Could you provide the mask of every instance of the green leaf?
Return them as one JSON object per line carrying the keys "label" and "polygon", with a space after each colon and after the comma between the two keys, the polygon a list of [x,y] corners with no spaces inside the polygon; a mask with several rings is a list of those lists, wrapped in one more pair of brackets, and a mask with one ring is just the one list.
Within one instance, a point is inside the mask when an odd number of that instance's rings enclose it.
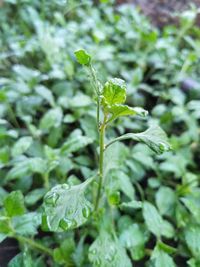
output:
{"label": "green leaf", "polygon": [[156,247],[153,252],[151,257],[151,261],[153,262],[155,267],[176,267],[176,266],[172,258],[166,253],[162,250],[161,250],[157,247]]}
{"label": "green leaf", "polygon": [[119,240],[113,238],[112,235],[104,231],[103,230],[100,234],[90,247],[89,250],[89,259],[92,264],[93,267],[100,267],[98,266],[105,267],[123,267],[121,266],[131,267],[132,265],[129,258],[128,257],[125,250],[121,245],[119,241]]}
{"label": "green leaf", "polygon": [[102,104],[106,106],[108,105],[121,104],[125,102],[126,98],[126,86],[125,81],[117,78],[113,78],[106,82],[103,88],[102,97],[103,95]]}
{"label": "green leaf", "polygon": [[83,49],[78,49],[80,50],[75,51],[75,53],[74,53],[78,62],[82,65],[84,65],[88,66],[90,64],[91,60],[91,56]]}
{"label": "green leaf", "polygon": [[163,186],[161,187],[160,187],[156,194],[156,203],[161,214],[162,215],[166,215],[173,216],[175,210],[176,196],[175,192],[170,188],[168,187]]}
{"label": "green leaf", "polygon": [[4,188],[0,187],[0,207],[3,206],[3,202],[6,197],[8,194],[6,190]]}
{"label": "green leaf", "polygon": [[23,137],[18,140],[14,145],[11,152],[13,157],[15,157],[22,154],[27,151],[28,147],[29,148],[33,141],[32,137],[26,136],[28,137]]}
{"label": "green leaf", "polygon": [[132,224],[125,230],[124,230],[120,236],[120,240],[124,247],[125,247],[130,250],[132,257],[135,260],[137,260],[142,259],[145,253],[144,249],[145,239],[144,232],[140,229],[138,224]]}
{"label": "green leaf", "polygon": [[108,106],[107,105],[106,110],[113,115],[111,117],[109,120],[110,123],[112,121],[119,117],[123,116],[134,115],[145,116],[149,113],[147,111],[139,107],[133,107],[135,108],[130,107],[127,105],[118,104],[114,104],[110,106]]}
{"label": "green leaf", "polygon": [[73,259],[72,257],[75,250],[75,244],[73,239],[71,238],[67,238],[69,239],[66,239],[62,242],[60,247],[55,249],[54,248],[53,255],[54,259],[57,263],[62,264],[66,264],[70,266],[72,265],[73,267]]}
{"label": "green leaf", "polygon": [[36,189],[35,189],[31,191],[26,195],[25,199],[25,203],[29,206],[31,206],[38,202],[41,198],[42,200],[42,198],[46,192],[46,189],[42,188],[38,188]]}
{"label": "green leaf", "polygon": [[0,243],[4,240],[6,239],[7,235],[2,233],[0,233]]}
{"label": "green leaf", "polygon": [[10,223],[10,219],[9,217],[1,216],[0,217],[0,233],[3,234],[7,234],[11,232]]}
{"label": "green leaf", "polygon": [[60,107],[56,107],[56,108],[48,110],[42,118],[40,122],[39,128],[43,130],[48,130],[52,128],[56,128],[60,126],[62,121],[63,115],[62,109]]}
{"label": "green leaf", "polygon": [[200,260],[200,226],[198,225],[188,225],[185,229],[184,234],[187,245],[189,249],[194,257]]}
{"label": "green leaf", "polygon": [[196,220],[199,221],[200,215],[200,209],[199,205],[200,201],[200,191],[198,190],[194,190],[191,194],[185,197],[181,198],[181,200],[187,208],[191,213]]}
{"label": "green leaf", "polygon": [[75,130],[75,131],[71,133],[67,141],[62,145],[61,149],[61,153],[72,153],[77,151],[84,147],[93,142],[93,141],[90,137],[84,136],[83,136],[79,130]]}
{"label": "green leaf", "polygon": [[25,213],[24,198],[22,193],[20,192],[22,191],[13,191],[5,198],[4,203],[4,207],[6,212],[9,217],[11,217],[24,214]]}
{"label": "green leaf", "polygon": [[173,228],[169,222],[164,220],[158,212],[156,208],[150,203],[148,202],[144,202],[143,205],[143,214],[145,221],[146,224],[150,232],[151,232],[158,237],[161,237],[162,235],[168,238],[172,237],[174,233],[174,232]]}
{"label": "green leaf", "polygon": [[55,104],[54,98],[52,93],[49,89],[42,85],[40,85],[36,87],[35,90],[39,96],[40,95],[43,99],[44,98],[53,108]]}
{"label": "green leaf", "polygon": [[[112,146],[108,147],[108,149],[106,149],[104,157],[104,175],[105,177],[110,174],[110,171],[113,170],[120,169],[121,166],[122,168],[123,163],[127,158],[128,154],[128,150],[126,146],[124,144],[120,143],[116,143]],[[111,159],[113,160],[110,160]]]}
{"label": "green leaf", "polygon": [[122,208],[129,208],[138,209],[142,208],[142,202],[140,201],[132,200],[134,201],[126,202],[123,203],[119,206]]}
{"label": "green leaf", "polygon": [[37,229],[41,223],[41,214],[36,212],[30,212],[28,213],[20,216],[16,216],[12,218],[12,226],[17,234],[24,235],[28,236],[37,234]]}
{"label": "green leaf", "polygon": [[75,186],[70,186],[66,184],[58,185],[53,188],[45,195],[44,202],[43,224],[43,227],[51,231],[67,231],[65,230],[76,228],[85,223],[88,219],[93,208],[92,204],[85,198],[85,191],[93,179],[94,178],[90,178],[83,183]]}
{"label": "green leaf", "polygon": [[169,151],[171,148],[170,143],[169,145],[167,137],[164,131],[158,126],[154,125],[145,131],[140,133],[128,133],[117,138],[109,142],[106,147],[107,147],[114,143],[114,142],[128,139],[132,139],[136,141],[142,142],[146,144],[148,146],[155,152],[159,154],[163,153],[165,151]]}

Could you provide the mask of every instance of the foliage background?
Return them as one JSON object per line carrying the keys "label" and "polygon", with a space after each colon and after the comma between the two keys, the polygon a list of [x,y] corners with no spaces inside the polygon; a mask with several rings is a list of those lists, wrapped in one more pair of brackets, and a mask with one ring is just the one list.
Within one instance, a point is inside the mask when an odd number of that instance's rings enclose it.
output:
{"label": "foliage background", "polygon": [[[41,230],[41,209],[42,199],[48,187],[61,183],[77,184],[91,176],[97,168],[95,146],[97,142],[94,96],[85,71],[75,62],[74,51],[82,47],[91,53],[101,81],[105,82],[108,77],[119,77],[127,81],[128,95],[127,103],[146,108],[150,113],[148,119],[123,118],[116,122],[113,129],[109,129],[108,138],[131,131],[141,131],[153,122],[158,124],[168,133],[173,150],[160,156],[156,156],[142,144],[134,145],[130,142],[119,144],[111,154],[111,176],[108,180],[106,187],[107,196],[120,190],[121,202],[146,200],[157,208],[156,212],[171,224],[171,232],[164,236],[160,247],[155,249],[157,230],[152,228],[156,221],[149,221],[153,215],[145,216],[140,209],[127,208],[123,209],[111,208],[116,224],[116,229],[121,244],[127,249],[134,266],[183,266],[198,267],[200,251],[200,199],[199,180],[200,176],[199,161],[200,112],[199,43],[200,30],[194,24],[197,11],[195,7],[181,14],[179,26],[166,26],[160,31],[152,26],[148,20],[136,9],[127,5],[117,6],[110,1],[104,1],[96,7],[91,1],[25,1],[8,0],[3,2],[0,11],[1,46],[0,61],[1,76],[0,81],[0,199],[0,237],[1,241],[14,234],[8,226],[12,224],[15,234],[15,238],[19,241],[21,253],[10,262],[8,266],[91,266],[88,260],[88,247],[96,237],[97,232],[86,229],[59,234],[45,233]],[[18,236],[31,238],[48,248],[54,249],[54,260],[32,246]],[[20,203],[13,212],[8,203],[14,199],[14,203]],[[129,240],[129,236],[136,236],[133,240]]]}

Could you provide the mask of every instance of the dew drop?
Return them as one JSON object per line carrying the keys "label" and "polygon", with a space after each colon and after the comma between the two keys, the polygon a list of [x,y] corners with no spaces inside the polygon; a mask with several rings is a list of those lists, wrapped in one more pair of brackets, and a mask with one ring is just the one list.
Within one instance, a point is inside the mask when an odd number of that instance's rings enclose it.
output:
{"label": "dew drop", "polygon": [[63,184],[59,187],[62,189],[65,189],[66,190],[70,188],[71,187],[67,184]]}
{"label": "dew drop", "polygon": [[90,208],[88,207],[84,207],[82,211],[82,213],[83,217],[87,219],[89,217],[90,213]]}
{"label": "dew drop", "polygon": [[97,250],[95,249],[93,249],[89,252],[94,255],[97,253]]}
{"label": "dew drop", "polygon": [[48,204],[55,206],[59,198],[59,194],[58,194],[54,192],[50,194],[45,197],[45,203]]}
{"label": "dew drop", "polygon": [[42,229],[45,231],[49,231],[50,229],[48,221],[47,215],[42,215],[42,219],[41,217],[42,221]]}
{"label": "dew drop", "polygon": [[63,230],[67,230],[72,227],[73,223],[72,221],[66,218],[62,218],[64,219],[61,219],[59,225]]}

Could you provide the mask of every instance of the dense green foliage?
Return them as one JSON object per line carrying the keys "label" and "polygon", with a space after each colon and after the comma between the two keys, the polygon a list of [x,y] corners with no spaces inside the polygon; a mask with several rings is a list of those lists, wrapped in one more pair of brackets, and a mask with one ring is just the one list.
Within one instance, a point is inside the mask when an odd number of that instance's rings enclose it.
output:
{"label": "dense green foliage", "polygon": [[[80,267],[100,266],[127,267],[131,266],[148,267],[200,267],[200,191],[199,187],[200,173],[199,160],[200,144],[200,90],[199,43],[200,29],[194,25],[196,14],[195,8],[180,15],[180,27],[172,26],[165,27],[160,33],[138,10],[125,5],[117,7],[109,1],[103,1],[99,6],[94,6],[91,1],[71,1],[5,0],[0,10],[1,45],[0,60],[1,75],[0,80],[0,174],[0,241],[12,236],[19,241],[21,252],[9,262],[9,267],[75,266]],[[87,73],[92,58],[99,81],[104,84],[102,106],[105,111],[111,114],[109,118],[111,125],[107,128],[105,144],[109,144],[106,150],[104,161],[104,186],[98,212],[93,212],[93,201],[99,184],[94,181],[99,167],[98,154],[99,139],[96,120],[96,104],[95,83],[90,84]],[[163,128],[169,137],[173,149],[160,155],[168,145],[163,132],[157,125]],[[83,47],[90,53],[85,56],[83,52],[75,59],[74,51]],[[189,80],[196,80],[189,89],[181,88],[182,83]],[[114,89],[117,93],[120,87],[120,94],[109,98]],[[115,76],[127,82],[127,98],[125,92],[125,84]],[[116,139],[123,142],[111,142]]]}

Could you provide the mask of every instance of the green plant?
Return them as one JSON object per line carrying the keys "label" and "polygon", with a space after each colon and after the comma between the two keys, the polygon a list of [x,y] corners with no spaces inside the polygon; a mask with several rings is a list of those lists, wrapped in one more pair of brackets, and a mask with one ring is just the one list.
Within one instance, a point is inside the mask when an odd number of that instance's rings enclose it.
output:
{"label": "green plant", "polygon": [[[199,159],[200,150],[199,111],[199,76],[199,28],[194,24],[198,9],[187,10],[181,13],[179,27],[170,24],[160,30],[155,28],[143,14],[128,5],[114,5],[112,1],[103,1],[95,6],[91,0],[77,1],[50,1],[29,0],[23,1],[5,0],[0,11],[1,50],[0,55],[1,70],[0,87],[0,213],[0,239],[3,250],[7,248],[6,239],[10,237],[16,237],[20,253],[10,261],[9,267],[18,266],[44,267],[48,265],[55,267],[64,265],[80,267],[93,266],[88,257],[88,251],[101,248],[101,257],[105,256],[105,246],[98,246],[99,242],[109,243],[119,252],[117,260],[127,251],[133,266],[157,267],[164,266],[199,267],[199,234],[200,202],[199,185],[200,178]],[[72,51],[83,46],[95,56],[93,60],[99,79],[103,85],[108,77],[120,77],[127,82],[127,96],[126,103],[131,106],[140,106],[149,111],[150,116],[142,117],[123,116],[113,121],[106,127],[105,144],[128,132],[135,133],[140,132],[150,125],[159,125],[168,133],[173,150],[158,156],[144,144],[132,139],[126,139],[122,142],[115,142],[104,150],[104,179],[98,211],[94,211],[98,188],[99,137],[96,125],[96,97],[83,68],[75,60]],[[77,189],[83,189],[85,196],[78,199],[88,206],[89,218],[79,218],[85,223],[78,228],[73,227],[61,232],[42,232],[41,228],[42,200],[45,194],[56,185],[65,183],[72,187],[69,197],[77,194]],[[8,199],[12,199],[13,215],[8,207]],[[18,210],[16,198],[20,194],[19,201],[23,207]],[[91,73],[90,66],[86,66],[87,72]],[[93,240],[97,240],[93,246],[89,249]],[[105,230],[100,236],[100,229]],[[99,119],[103,119],[102,111]],[[84,183],[81,187],[73,187]],[[64,220],[62,226],[67,226]]]}
{"label": "green plant", "polygon": [[[89,251],[89,257],[94,266],[122,266],[123,258],[126,258],[126,267],[131,266],[130,262],[125,253],[117,242],[115,231],[111,227],[111,233],[108,233],[104,227],[100,227],[102,221],[106,214],[104,200],[106,177],[104,171],[107,167],[104,159],[104,155],[111,145],[118,141],[130,139],[144,143],[157,153],[171,150],[165,132],[158,126],[152,126],[146,131],[139,133],[128,133],[105,143],[105,136],[106,130],[111,124],[115,120],[120,117],[130,115],[143,117],[147,115],[147,111],[139,107],[132,108],[124,104],[126,97],[126,85],[124,81],[118,78],[110,79],[102,86],[97,77],[96,72],[91,63],[91,56],[84,50],[77,50],[75,54],[78,62],[88,68],[92,85],[96,93],[95,97],[97,105],[97,128],[99,132],[99,139],[98,143],[99,147],[98,166],[98,170],[97,174],[80,184],[72,186],[65,184],[57,185],[50,190],[45,196],[44,200],[43,229],[56,232],[74,229],[89,221],[96,216],[99,218],[97,226],[101,234],[92,245]],[[110,206],[120,206],[119,192],[112,192],[112,188],[108,188],[111,192],[108,196],[108,202]],[[104,244],[107,248],[112,241],[116,247],[116,255],[108,251],[108,257],[103,257],[104,253]],[[88,200],[85,193],[88,188],[94,181],[96,184],[93,195],[94,197]],[[96,250],[102,250],[102,255],[95,253]],[[151,204],[145,204],[144,209]],[[106,160],[112,161],[112,153],[111,158]],[[98,213],[101,208],[101,214]],[[148,207],[146,212],[149,212]],[[166,228],[169,226],[166,223]],[[112,257],[109,253],[113,254]]]}

